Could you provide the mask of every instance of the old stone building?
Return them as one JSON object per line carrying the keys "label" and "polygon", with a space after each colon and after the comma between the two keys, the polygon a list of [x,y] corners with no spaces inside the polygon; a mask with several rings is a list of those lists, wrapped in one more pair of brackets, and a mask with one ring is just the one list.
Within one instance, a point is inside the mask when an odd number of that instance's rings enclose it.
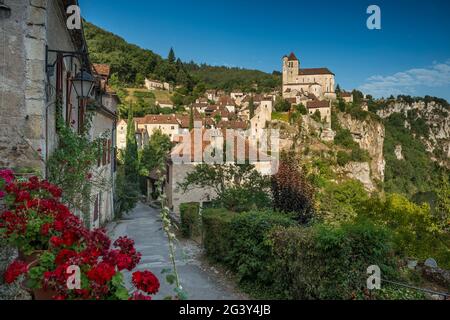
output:
{"label": "old stone building", "polygon": [[97,169],[110,178],[111,186],[104,193],[103,199],[110,199],[103,204],[104,212],[96,216],[96,204],[92,204],[90,225],[95,227],[113,216],[113,191],[115,156],[115,124],[117,95],[106,85],[110,67],[103,65],[92,66],[89,57],[82,27],[68,28],[68,19],[75,13],[67,8],[78,4],[77,0],[4,0],[4,7],[9,8],[8,14],[0,14],[0,36],[1,40],[0,53],[0,167],[17,168],[31,170],[46,178],[48,175],[46,163],[59,142],[55,123],[59,117],[75,131],[81,132],[90,110],[93,115],[90,138],[105,137],[105,161],[101,162]]}
{"label": "old stone building", "polygon": [[282,73],[283,77],[282,93],[284,98],[294,98],[299,94],[313,94],[320,100],[325,99],[334,100],[336,99],[335,86],[335,75],[327,68],[301,68],[300,62],[293,52],[288,56],[283,56],[283,69]]}
{"label": "old stone building", "polygon": [[226,154],[226,164],[232,164],[237,162],[242,163],[247,160],[254,165],[256,170],[262,175],[270,175],[275,171],[273,159],[262,150],[251,137],[246,137],[245,132],[233,129],[206,129],[201,127],[201,122],[197,122],[197,127],[188,134],[182,136],[181,142],[173,148],[167,163],[164,191],[167,197],[169,207],[174,213],[180,214],[180,204],[190,202],[199,202],[202,206],[217,198],[217,194],[213,188],[206,187],[202,188],[193,188],[185,192],[179,187],[179,183],[182,183],[189,173],[193,172],[196,166],[200,164],[216,162],[217,163],[223,163],[223,147],[225,143],[231,152]]}

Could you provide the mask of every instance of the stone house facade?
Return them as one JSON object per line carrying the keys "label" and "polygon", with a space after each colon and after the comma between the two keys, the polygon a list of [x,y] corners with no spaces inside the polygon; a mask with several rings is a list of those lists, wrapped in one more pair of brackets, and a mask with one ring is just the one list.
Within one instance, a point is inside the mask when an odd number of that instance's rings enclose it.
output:
{"label": "stone house facade", "polygon": [[145,79],[145,87],[149,90],[165,90],[169,91],[171,89],[170,84],[166,82],[162,82],[157,80]]}
{"label": "stone house facade", "polygon": [[322,121],[330,125],[331,125],[331,103],[332,102],[324,100],[322,101],[316,100],[312,101],[308,101],[306,105],[308,112],[308,113],[311,117],[316,111],[319,111]]}
{"label": "stone house facade", "polygon": [[[82,129],[88,109],[92,102],[78,98],[72,80],[83,69],[94,75],[96,71],[92,69],[82,28],[69,30],[67,23],[68,18],[67,7],[71,5],[78,5],[78,0],[5,0],[4,4],[11,9],[9,16],[0,18],[0,37],[5,40],[0,47],[0,167],[19,168],[26,168],[38,173],[46,179],[48,175],[46,163],[52,153],[58,145],[58,137],[56,123],[58,116],[76,131]],[[100,71],[94,79],[95,88],[91,97],[95,102],[91,132],[91,137],[95,138],[109,130],[110,134],[107,144],[109,148],[109,164],[105,164],[107,175],[113,177],[115,138],[111,130],[115,130],[115,109],[117,102],[115,94],[106,87],[107,83]],[[113,211],[113,201],[111,200],[103,216],[110,219]],[[107,192],[109,200],[113,198],[113,186]]]}

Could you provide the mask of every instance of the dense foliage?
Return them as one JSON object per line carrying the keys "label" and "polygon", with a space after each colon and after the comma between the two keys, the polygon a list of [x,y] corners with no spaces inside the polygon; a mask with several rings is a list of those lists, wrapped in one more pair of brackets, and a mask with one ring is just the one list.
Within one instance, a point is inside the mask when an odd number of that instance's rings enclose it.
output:
{"label": "dense foliage", "polygon": [[199,208],[199,203],[184,203],[180,205],[181,232],[183,236],[189,238],[193,237],[194,238],[201,236],[201,224]]}
{"label": "dense foliage", "polygon": [[89,133],[91,121],[90,116],[86,118],[83,130],[79,133],[61,119],[58,120],[58,133],[59,142],[58,146],[51,155],[47,163],[49,181],[56,185],[60,186],[64,191],[62,197],[64,202],[68,205],[71,210],[77,210],[84,214],[84,221],[88,227],[90,223],[90,213],[91,205],[94,201],[91,197],[91,191],[93,187],[99,190],[106,190],[111,186],[111,181],[102,177],[102,172],[96,168],[97,164],[103,153],[106,153],[107,144],[105,142],[106,136],[110,133],[106,132],[101,137],[91,140]]}
{"label": "dense foliage", "polygon": [[273,277],[271,267],[271,254],[270,245],[266,240],[270,230],[276,226],[291,226],[295,222],[286,215],[268,211],[252,211],[244,213],[236,214],[222,210],[212,209],[208,209],[203,212],[203,222],[205,226],[205,248],[209,256],[215,260],[224,264],[237,273],[240,282],[255,282],[261,284],[271,284]]}
{"label": "dense foliage", "polygon": [[302,227],[280,228],[273,231],[270,236],[276,261],[275,267],[277,271],[274,275],[277,284],[285,297],[291,299],[345,299],[368,298],[364,289],[366,283],[368,266],[375,264],[381,268],[384,277],[388,277],[394,273],[395,262],[392,258],[392,250],[388,232],[367,222],[359,222],[352,224],[345,224],[337,228],[319,224],[306,228]]}
{"label": "dense foliage", "polygon": [[213,165],[205,164],[195,165],[194,170],[188,173],[183,181],[178,185],[184,193],[197,188],[209,188],[215,192],[217,196],[214,200],[214,205],[238,212],[249,210],[266,208],[270,207],[271,201],[269,194],[269,190],[270,182],[268,178],[263,176],[255,169],[254,165],[248,164],[217,164]]}
{"label": "dense foliage", "polygon": [[135,132],[135,129],[132,112],[130,112],[128,117],[126,141],[126,147],[121,156],[123,159],[123,164],[120,164],[118,168],[116,186],[116,216],[119,217],[124,213],[131,211],[135,206],[138,200],[139,194],[139,165],[138,150]]}
{"label": "dense foliage", "polygon": [[[432,191],[439,182],[440,177],[446,171],[438,167],[436,163],[432,161],[423,144],[418,137],[414,137],[410,130],[404,127],[404,116],[400,114],[396,113],[385,120],[385,130],[386,128],[384,147],[384,153],[386,162],[385,183],[385,190],[389,192],[396,192],[411,196],[419,192],[423,192]],[[397,145],[402,145],[403,160],[397,160],[395,153],[395,149]]]}
{"label": "dense foliage", "polygon": [[191,62],[186,64],[186,68],[194,78],[199,82],[205,83],[208,88],[221,89],[229,92],[235,90],[240,90],[246,92],[269,92],[279,87],[281,82],[281,76],[275,72],[271,74],[256,70],[251,70],[234,67],[218,66],[211,66],[204,64],[199,65],[195,63]]}
{"label": "dense foliage", "polygon": [[222,89],[227,91],[236,90],[254,91],[255,92],[270,91],[278,87],[281,79],[279,73],[268,74],[261,71],[221,66],[211,66],[204,64],[199,65],[193,62],[185,63],[176,58],[174,50],[170,49],[167,60],[151,51],[128,43],[122,38],[95,26],[88,22],[84,22],[84,30],[92,63],[105,63],[111,65],[111,72],[116,75],[119,82],[124,85],[139,86],[143,85],[145,77],[178,85],[182,85],[192,91],[196,84],[202,83],[207,88]]}

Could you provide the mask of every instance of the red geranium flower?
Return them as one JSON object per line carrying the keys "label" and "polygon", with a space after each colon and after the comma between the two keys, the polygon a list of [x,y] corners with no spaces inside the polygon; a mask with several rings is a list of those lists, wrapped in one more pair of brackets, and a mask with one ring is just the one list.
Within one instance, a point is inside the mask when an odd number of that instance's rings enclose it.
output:
{"label": "red geranium flower", "polygon": [[145,292],[149,294],[156,294],[159,290],[160,285],[159,281],[155,275],[151,272],[146,270],[147,271],[137,271],[133,273],[132,277],[132,281],[136,288]]}
{"label": "red geranium flower", "polygon": [[148,296],[138,292],[134,292],[132,296],[132,297],[129,298],[129,300],[152,300],[152,297],[150,296]]}
{"label": "red geranium flower", "polygon": [[99,284],[104,284],[112,279],[116,272],[114,267],[108,263],[102,262],[97,265],[97,266],[93,267],[89,272],[88,270],[87,276],[89,279]]}
{"label": "red geranium flower", "polygon": [[17,280],[18,277],[23,274],[28,272],[28,265],[24,262],[17,260],[16,260],[11,264],[10,264],[4,274],[4,279],[5,283],[10,284]]}

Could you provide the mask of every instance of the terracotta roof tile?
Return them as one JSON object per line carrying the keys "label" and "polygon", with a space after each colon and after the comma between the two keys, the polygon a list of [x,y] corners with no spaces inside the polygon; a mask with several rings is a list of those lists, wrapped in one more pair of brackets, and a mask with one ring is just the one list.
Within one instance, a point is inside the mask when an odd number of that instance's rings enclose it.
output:
{"label": "terracotta roof tile", "polygon": [[330,107],[330,102],[325,100],[319,101],[321,100],[313,100],[315,101],[311,101],[307,102],[307,108],[311,109],[320,108],[326,108]]}
{"label": "terracotta roof tile", "polygon": [[93,64],[92,66],[95,73],[96,73],[101,76],[109,77],[110,73],[110,66],[106,64]]}
{"label": "terracotta roof tile", "polygon": [[328,74],[335,75],[327,68],[302,68],[304,69],[299,69],[299,75],[323,75]]}

